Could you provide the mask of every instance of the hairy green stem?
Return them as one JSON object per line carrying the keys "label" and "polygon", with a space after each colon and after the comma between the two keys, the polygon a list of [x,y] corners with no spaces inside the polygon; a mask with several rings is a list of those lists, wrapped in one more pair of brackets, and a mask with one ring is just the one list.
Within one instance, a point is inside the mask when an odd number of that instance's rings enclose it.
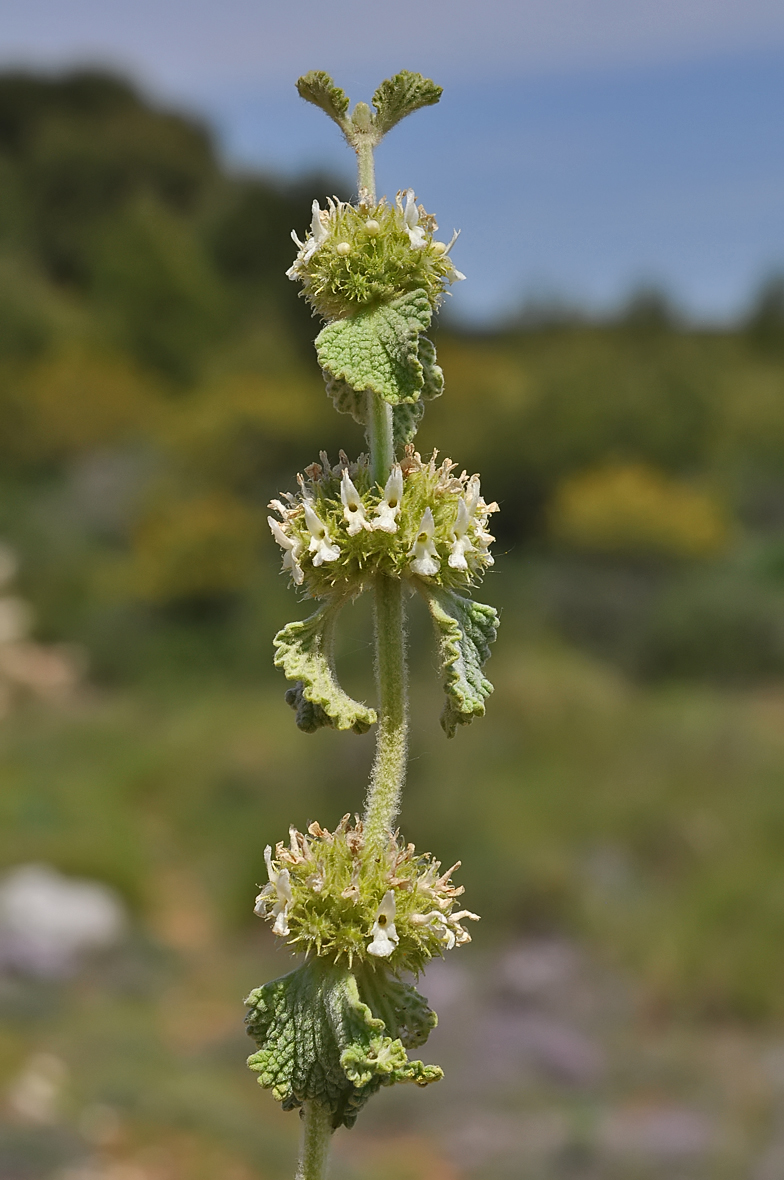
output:
{"label": "hairy green stem", "polygon": [[[376,578],[374,599],[375,661],[379,711],[376,752],[365,808],[366,848],[371,852],[384,848],[399,808],[406,767],[408,726],[406,639],[402,581],[380,573]],[[392,423],[392,408],[379,396],[368,391],[369,433],[372,477],[380,484],[384,485],[395,458]]]}
{"label": "hairy green stem", "polygon": [[375,205],[376,199],[374,154],[374,141],[368,136],[362,136],[356,144],[355,148],[357,156],[358,169],[359,198],[361,203],[369,205]]}
{"label": "hairy green stem", "polygon": [[376,752],[366,804],[365,817],[366,847],[370,851],[385,848],[400,806],[400,799],[406,771],[408,718],[405,620],[402,581],[379,573],[375,588],[375,612],[376,674],[379,698],[379,717]]}
{"label": "hairy green stem", "polygon": [[302,1112],[302,1138],[301,1151],[295,1180],[326,1180],[329,1147],[332,1131],[330,1114],[327,1108],[315,1101],[309,1101],[304,1104]]}
{"label": "hairy green stem", "polygon": [[392,406],[379,396],[371,391],[367,391],[368,413],[368,434],[371,456],[371,475],[374,481],[382,486],[386,481],[395,458],[394,452],[392,414]]}

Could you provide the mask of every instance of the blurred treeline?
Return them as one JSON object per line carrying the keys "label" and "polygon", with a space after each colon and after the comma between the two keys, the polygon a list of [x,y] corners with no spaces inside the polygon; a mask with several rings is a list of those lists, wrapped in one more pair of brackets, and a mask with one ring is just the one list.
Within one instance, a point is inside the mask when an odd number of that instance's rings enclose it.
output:
{"label": "blurred treeline", "polygon": [[[189,117],[158,109],[117,77],[83,72],[60,78],[0,74],[0,534],[21,556],[18,591],[34,605],[38,640],[79,643],[87,650],[91,685],[128,689],[130,705],[71,722],[26,719],[7,748],[4,862],[37,857],[113,880],[141,904],[157,858],[201,865],[226,913],[247,915],[264,843],[316,814],[326,824],[360,801],[369,748],[364,739],[296,734],[284,705],[260,719],[284,688],[270,666],[270,637],[295,613],[265,521],[267,501],[323,449],[362,450],[361,430],[327,401],[311,346],[317,326],[284,273],[294,253],[290,230],[306,231],[312,198],[349,194],[340,178],[308,176],[294,183],[226,171],[208,130]],[[771,279],[735,330],[689,327],[660,295],[642,293],[611,320],[527,310],[495,332],[475,333],[446,323],[436,334],[448,392],[426,412],[419,443],[482,473],[484,494],[499,501],[497,569],[481,594],[506,610],[495,671],[500,689],[486,722],[437,750],[435,687],[427,664],[427,741],[406,811],[412,834],[447,858],[465,854],[472,904],[505,930],[542,925],[591,931],[670,995],[721,1010],[780,1011],[784,909],[779,885],[780,753],[768,730],[755,746],[755,716],[710,697],[716,686],[768,687],[784,670],[784,284]],[[345,651],[349,678],[370,661],[360,624]],[[698,695],[656,699],[635,693],[664,691],[686,678]],[[131,692],[145,685],[169,694],[155,712]],[[617,665],[623,678],[574,656],[570,644]],[[205,674],[214,678],[204,699],[176,697]],[[755,954],[761,966],[752,979],[744,966]]]}
{"label": "blurred treeline", "polygon": [[[321,447],[360,450],[361,434],[350,419],[336,417],[322,391],[311,345],[316,325],[284,273],[292,253],[289,231],[307,226],[310,200],[346,188],[340,180],[308,176],[295,183],[227,173],[207,129],[188,117],[154,108],[127,83],[108,75],[82,72],[56,79],[9,72],[0,78],[0,457],[4,490],[0,526],[24,556],[23,586],[35,604],[41,637],[79,639],[91,647],[95,672],[121,676],[164,614],[227,618],[271,579],[264,505]],[[449,394],[429,411],[420,438],[423,450],[435,443],[484,478],[486,491],[503,504],[498,526],[503,547],[535,572],[533,597],[553,624],[638,673],[758,677],[784,668],[779,592],[784,572],[784,292],[772,281],[738,331],[689,330],[655,292],[638,296],[611,322],[527,313],[500,332],[477,335],[444,328],[438,334]]]}

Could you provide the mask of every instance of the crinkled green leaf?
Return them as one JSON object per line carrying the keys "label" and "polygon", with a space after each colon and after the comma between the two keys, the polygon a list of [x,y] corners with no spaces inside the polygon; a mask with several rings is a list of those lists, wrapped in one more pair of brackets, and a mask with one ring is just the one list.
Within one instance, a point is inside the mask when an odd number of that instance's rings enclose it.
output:
{"label": "crinkled green leaf", "polygon": [[349,98],[340,87],[336,86],[330,75],[323,71],[310,71],[299,78],[296,84],[299,96],[322,109],[345,133],[347,124],[345,116],[349,105]]}
{"label": "crinkled green leaf", "polygon": [[341,598],[327,603],[307,619],[290,623],[277,634],[274,640],[276,651],[275,666],[282,668],[288,679],[297,682],[295,688],[286,694],[287,702],[296,710],[298,726],[309,733],[325,725],[340,730],[352,729],[363,734],[376,720],[375,710],[351,698],[339,685],[334,671],[334,631],[337,615],[345,600]]}
{"label": "crinkled green leaf", "polygon": [[420,74],[408,71],[402,71],[389,79],[385,80],[376,90],[372,99],[376,112],[374,119],[374,125],[380,136],[386,133],[399,121],[412,112],[425,106],[437,104],[442,94],[442,88]]}
{"label": "crinkled green leaf", "polygon": [[395,450],[399,451],[412,441],[416,434],[423,416],[425,407],[423,401],[419,400],[413,403],[402,403],[393,407],[392,413],[393,431],[393,442]]}
{"label": "crinkled green leaf", "polygon": [[444,374],[436,359],[436,350],[434,344],[427,337],[420,337],[418,355],[423,368],[423,382],[421,397],[425,400],[433,400],[444,393]]}
{"label": "crinkled green leaf", "polygon": [[367,425],[367,394],[365,390],[360,391],[356,390],[345,381],[333,377],[325,370],[326,391],[337,411],[351,415],[355,421],[362,425]]}
{"label": "crinkled green leaf", "polygon": [[323,727],[332,727],[332,721],[321,705],[308,700],[304,695],[305,684],[301,681],[297,681],[295,685],[286,691],[285,700],[295,712],[296,726],[305,733],[312,733]]}
{"label": "crinkled green leaf", "polygon": [[441,724],[448,737],[454,736],[458,724],[466,724],[485,713],[485,700],[493,691],[492,683],[482,674],[482,667],[490,655],[490,644],[495,640],[499,621],[498,613],[493,607],[479,603],[446,589],[423,586],[422,591],[426,598],[439,638],[446,702],[441,717]]}
{"label": "crinkled green leaf", "polygon": [[[433,399],[443,394],[444,384],[443,371],[437,363],[435,346],[428,338],[421,336],[419,340],[418,356],[423,369],[423,383],[419,401],[402,402],[393,407],[393,433],[395,450],[399,450],[412,441],[415,436],[424,413],[424,401]],[[333,377],[325,371],[326,391],[338,412],[350,414],[355,421],[362,425],[367,425],[367,391],[357,391],[345,381]]]}
{"label": "crinkled green leaf", "polygon": [[438,1022],[436,1013],[430,1008],[425,998],[411,985],[405,983],[390,974],[382,964],[364,970],[358,978],[361,995],[371,1008],[373,1014],[383,1020],[386,1032],[399,1040],[408,1049],[423,1045]]}
{"label": "crinkled green leaf", "polygon": [[318,1101],[330,1110],[333,1127],[353,1125],[361,1108],[379,1088],[399,1082],[415,1082],[423,1086],[444,1076],[439,1068],[408,1060],[401,1038],[388,1036],[384,1022],[361,997],[357,977],[350,971],[316,960],[252,992],[246,1001],[250,1009],[246,1022],[259,1050],[248,1059],[248,1066],[258,1074],[258,1082],[273,1093],[286,1110],[295,1109],[307,1101]]}
{"label": "crinkled green leaf", "polygon": [[372,390],[393,405],[418,400],[424,386],[424,370],[418,354],[420,333],[428,327],[432,316],[432,312],[426,291],[419,289],[406,293],[391,302],[353,316],[326,324],[315,340],[319,363],[331,379],[345,382],[356,391]]}
{"label": "crinkled green leaf", "polygon": [[442,395],[444,388],[444,376],[442,370],[436,361],[436,348],[428,338],[421,336],[419,341],[418,356],[423,369],[423,383],[419,401],[411,403],[401,403],[393,407],[393,437],[395,449],[399,451],[414,439],[425,411],[424,401],[431,400]]}

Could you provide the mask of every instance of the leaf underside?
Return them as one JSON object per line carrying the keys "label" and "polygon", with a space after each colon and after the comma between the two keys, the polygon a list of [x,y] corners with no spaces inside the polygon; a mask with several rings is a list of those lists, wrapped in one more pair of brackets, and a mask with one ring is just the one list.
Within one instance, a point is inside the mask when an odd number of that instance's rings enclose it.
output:
{"label": "leaf underside", "polygon": [[457,726],[468,724],[485,713],[485,700],[493,691],[492,683],[482,674],[482,667],[490,655],[490,644],[495,640],[499,621],[498,613],[493,607],[479,603],[449,590],[422,586],[439,640],[446,702],[441,717],[441,725],[448,737],[454,736]]}
{"label": "leaf underside", "polygon": [[420,335],[429,325],[433,313],[427,295],[421,288],[400,296],[391,302],[327,324],[315,339],[318,360],[329,379],[343,382],[359,393],[370,389],[393,405],[416,401],[421,395],[425,382],[424,368],[419,356]]}
{"label": "leaf underside", "polygon": [[364,733],[376,722],[377,714],[372,708],[351,698],[340,686],[335,675],[332,650],[335,621],[344,599],[327,603],[307,619],[290,623],[277,634],[273,642],[276,650],[274,665],[281,668],[288,679],[297,683],[286,694],[286,701],[296,710],[296,724],[306,732],[313,732],[322,726]]}
{"label": "leaf underside", "polygon": [[382,1087],[405,1081],[425,1085],[443,1076],[440,1068],[408,1060],[405,1046],[396,1028],[413,1026],[411,1044],[422,1044],[436,1018],[415,990],[397,981],[377,989],[386,994],[386,1005],[392,1026],[388,1028],[361,997],[356,974],[317,960],[253,991],[246,1001],[250,1009],[245,1023],[259,1050],[248,1058],[248,1065],[258,1076],[259,1085],[271,1090],[287,1111],[314,1100],[328,1107],[334,1128],[353,1125],[362,1106]]}

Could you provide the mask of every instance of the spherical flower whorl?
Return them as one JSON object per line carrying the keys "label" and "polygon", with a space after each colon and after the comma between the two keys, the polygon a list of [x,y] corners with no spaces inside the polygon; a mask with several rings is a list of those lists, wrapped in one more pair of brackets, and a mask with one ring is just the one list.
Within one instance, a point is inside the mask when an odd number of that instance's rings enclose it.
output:
{"label": "spherical flower whorl", "polygon": [[298,247],[297,257],[287,272],[288,278],[303,282],[304,295],[318,313],[326,320],[339,319],[393,299],[406,292],[418,289],[425,290],[434,309],[439,302],[446,285],[465,277],[453,266],[449,254],[458,234],[448,243],[434,240],[435,219],[416,204],[413,190],[397,194],[395,205],[391,206],[383,199],[373,207],[353,205],[330,199],[324,211],[314,200],[311,230],[302,243],[293,231],[292,236]]}
{"label": "spherical flower whorl", "polygon": [[341,453],[341,462],[333,468],[325,454],[300,477],[300,493],[270,503],[281,519],[268,518],[272,533],[284,551],[283,568],[314,597],[325,597],[340,587],[358,592],[378,571],[394,577],[416,577],[453,590],[463,590],[474,584],[494,561],[488,549],[494,539],[487,529],[489,516],[498,509],[495,503],[487,504],[481,496],[479,475],[454,475],[455,465],[448,459],[436,466],[435,455],[425,463],[410,445],[401,464],[395,465],[384,487],[373,484],[365,456],[353,464]]}
{"label": "spherical flower whorl", "polygon": [[450,880],[460,862],[441,874],[439,862],[392,835],[381,856],[366,847],[363,825],[358,819],[352,827],[348,814],[332,833],[313,822],[305,835],[291,827],[289,847],[279,842],[273,855],[270,847],[264,852],[269,880],[257,898],[255,912],[273,922],[273,932],[287,939],[293,947],[337,964],[343,961],[351,968],[359,963],[386,960],[392,969],[420,973],[429,959],[471,939],[461,922],[479,918],[468,910],[455,910],[456,899],[464,892]]}

